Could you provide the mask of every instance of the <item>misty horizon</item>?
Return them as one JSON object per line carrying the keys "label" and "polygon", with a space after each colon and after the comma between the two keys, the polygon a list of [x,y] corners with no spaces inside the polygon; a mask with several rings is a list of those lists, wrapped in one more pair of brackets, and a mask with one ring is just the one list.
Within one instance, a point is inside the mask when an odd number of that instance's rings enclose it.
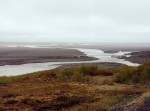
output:
{"label": "misty horizon", "polygon": [[148,13],[150,13],[150,0],[125,0],[127,1],[121,0],[104,0],[106,1],[98,0],[81,0],[83,1],[75,0],[77,1],[71,0],[55,0],[57,1],[47,0],[42,1],[40,0],[17,0],[9,1],[11,0],[5,1],[0,1],[0,41],[5,42],[65,42],[86,43],[93,42],[93,43],[97,42],[101,43],[105,42],[112,43],[146,43],[150,41],[150,17]]}

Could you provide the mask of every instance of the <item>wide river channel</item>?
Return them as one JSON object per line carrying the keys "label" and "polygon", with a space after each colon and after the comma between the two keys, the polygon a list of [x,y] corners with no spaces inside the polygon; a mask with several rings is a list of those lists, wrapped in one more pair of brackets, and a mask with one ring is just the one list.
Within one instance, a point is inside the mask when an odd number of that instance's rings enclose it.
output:
{"label": "wide river channel", "polygon": [[85,61],[69,62],[54,62],[38,63],[32,63],[17,65],[10,65],[0,66],[0,76],[10,76],[21,75],[34,72],[48,70],[56,68],[60,66],[68,64],[83,63],[99,63],[104,62],[115,63],[119,63],[124,64],[130,66],[135,66],[133,67],[139,66],[139,64],[130,62],[131,61],[127,61],[123,59],[119,59],[119,56],[128,56],[126,57],[130,56],[130,53],[132,52],[126,52],[120,51],[116,53],[105,53],[104,51],[97,49],[89,49],[75,48],[76,50],[80,50],[79,51],[84,53],[85,54],[90,57],[94,57],[98,59],[96,60]]}

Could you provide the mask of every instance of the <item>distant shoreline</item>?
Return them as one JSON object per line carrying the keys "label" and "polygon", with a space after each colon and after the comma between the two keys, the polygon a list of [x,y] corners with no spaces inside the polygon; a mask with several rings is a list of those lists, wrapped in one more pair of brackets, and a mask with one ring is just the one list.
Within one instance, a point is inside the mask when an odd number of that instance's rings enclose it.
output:
{"label": "distant shoreline", "polygon": [[[25,47],[11,46],[5,47],[7,46],[0,47],[0,66],[9,65],[19,65],[33,63],[38,63],[55,62],[66,62],[83,61],[97,60],[98,59],[94,57],[90,57],[86,55],[82,52],[76,49],[72,48],[62,47],[63,48],[51,47],[45,47],[41,46],[41,48],[37,46],[37,47],[33,45],[25,45]],[[138,53],[134,53],[134,52],[131,53],[132,57],[121,57],[121,59],[123,59],[136,63],[138,63],[142,64],[146,61],[142,59],[144,58],[137,57],[143,53],[143,57],[145,53],[145,57],[150,58],[150,51],[145,49],[146,50],[142,49],[144,50],[140,49]],[[109,50],[107,48],[103,51],[106,53],[116,53],[121,50],[121,49],[118,48],[118,50],[114,48],[113,50],[113,48]],[[127,51],[127,49],[122,49],[123,50]],[[88,48],[88,47],[89,46],[85,47]],[[90,48],[93,49],[93,48],[94,47]],[[131,50],[130,48],[129,52]],[[97,49],[99,49],[98,47]]]}
{"label": "distant shoreline", "polygon": [[141,51],[137,52],[132,52],[130,57],[124,57],[124,56],[120,58],[133,62],[135,62],[141,64],[143,64],[147,62],[150,62],[150,51]]}
{"label": "distant shoreline", "polygon": [[[115,67],[122,66],[122,64],[135,67],[139,66],[140,64],[129,62],[131,61],[126,61],[123,59],[117,58],[121,55],[127,56],[131,52],[118,51],[120,52],[109,54],[111,53],[106,53],[102,50],[96,49],[73,48],[36,48],[18,47],[9,47],[5,48],[1,48],[0,53],[0,61],[2,66],[0,66],[0,76],[7,76],[20,75],[35,72],[47,70],[50,70],[58,67],[61,66],[73,64],[99,64],[100,66],[111,67]],[[7,65],[10,64],[12,65]]]}
{"label": "distant shoreline", "polygon": [[79,61],[83,61],[96,60],[96,58],[87,56],[83,53],[79,51],[74,49],[70,49],[54,48],[29,48],[7,47],[0,47],[0,66],[9,65],[18,65],[32,63],[37,63],[54,62],[66,62]]}

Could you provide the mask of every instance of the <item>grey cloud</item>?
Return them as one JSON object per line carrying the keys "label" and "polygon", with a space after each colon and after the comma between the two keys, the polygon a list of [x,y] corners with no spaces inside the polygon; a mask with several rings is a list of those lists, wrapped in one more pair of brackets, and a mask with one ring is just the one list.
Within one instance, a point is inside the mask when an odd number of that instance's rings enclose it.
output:
{"label": "grey cloud", "polygon": [[[23,41],[27,41],[27,39],[31,39],[31,41],[74,41],[78,42],[90,41],[95,42],[93,41],[105,42],[109,41],[118,42],[124,40],[124,42],[139,42],[150,41],[150,13],[150,1],[148,0],[89,0],[0,0],[0,41],[10,41],[14,40]],[[131,37],[133,39],[127,39]]]}

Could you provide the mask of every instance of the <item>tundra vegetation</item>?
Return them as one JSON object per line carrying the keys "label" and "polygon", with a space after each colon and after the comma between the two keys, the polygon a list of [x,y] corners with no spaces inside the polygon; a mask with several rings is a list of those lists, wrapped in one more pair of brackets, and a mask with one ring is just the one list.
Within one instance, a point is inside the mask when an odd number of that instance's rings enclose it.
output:
{"label": "tundra vegetation", "polygon": [[134,108],[137,111],[150,111],[150,63],[145,64],[135,68],[132,67],[122,66],[118,68],[102,68],[96,65],[78,65],[70,67],[65,68],[60,68],[48,71],[44,71],[20,76],[8,77],[0,77],[0,111],[133,111]]}

